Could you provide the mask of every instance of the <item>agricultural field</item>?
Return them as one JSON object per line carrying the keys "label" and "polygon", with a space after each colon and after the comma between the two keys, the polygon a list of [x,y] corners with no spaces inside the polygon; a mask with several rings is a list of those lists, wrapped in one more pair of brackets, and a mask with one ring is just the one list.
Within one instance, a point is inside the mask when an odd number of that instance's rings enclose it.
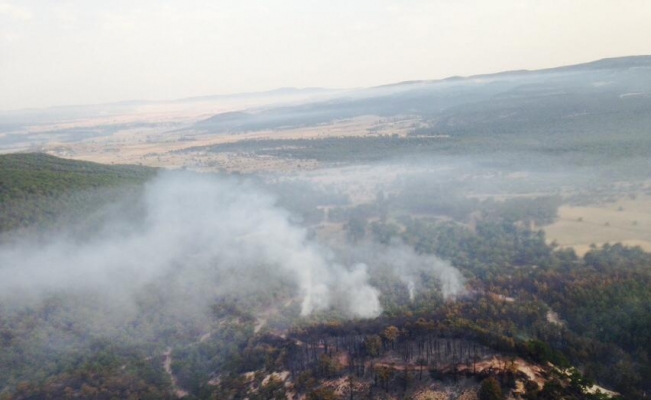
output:
{"label": "agricultural field", "polygon": [[639,246],[647,251],[651,251],[651,196],[642,194],[633,198],[627,197],[606,205],[584,206],[574,206],[564,205],[559,208],[557,221],[549,226],[544,227],[548,241],[554,241],[562,247],[571,247],[580,255],[585,254],[593,244],[599,246],[606,243],[620,243],[630,246]]}

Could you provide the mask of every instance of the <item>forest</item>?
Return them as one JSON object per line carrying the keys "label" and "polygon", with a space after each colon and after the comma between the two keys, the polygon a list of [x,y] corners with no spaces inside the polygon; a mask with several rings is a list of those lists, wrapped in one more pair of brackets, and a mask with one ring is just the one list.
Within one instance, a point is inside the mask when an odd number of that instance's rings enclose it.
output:
{"label": "forest", "polygon": [[[261,290],[206,294],[204,286],[190,282],[189,288],[209,296],[206,309],[195,317],[173,307],[172,292],[164,280],[150,282],[137,291],[135,307],[126,318],[108,317],[113,310],[83,292],[51,291],[27,307],[17,306],[5,297],[0,297],[0,399],[96,398],[283,399],[290,394],[310,399],[414,398],[426,387],[477,387],[480,398],[567,399],[600,399],[614,396],[590,390],[595,382],[627,399],[642,399],[651,389],[651,255],[638,248],[614,244],[595,245],[584,256],[546,241],[542,225],[552,222],[566,197],[555,195],[486,199],[455,194],[446,183],[420,184],[407,180],[378,193],[372,202],[355,205],[345,193],[309,183],[241,176],[237,178],[274,195],[277,205],[294,217],[291,223],[305,227],[308,237],[317,238],[320,224],[342,225],[341,240],[331,244],[332,256],[345,263],[364,262],[369,284],[378,291],[381,314],[370,318],[352,317],[336,305],[303,316],[300,311],[300,294],[274,266],[251,270],[264,283]],[[64,160],[36,153],[0,156],[3,248],[42,231],[37,243],[47,243],[47,235],[71,235],[77,244],[102,231],[98,227],[119,215],[146,222],[144,190],[159,172],[145,167],[109,166]],[[451,275],[462,286],[450,293]],[[536,376],[525,373],[523,365],[536,371]]]}
{"label": "forest", "polygon": [[155,169],[136,166],[107,166],[96,163],[73,161],[38,153],[27,154],[8,154],[0,156],[0,234],[0,238],[6,237],[6,232],[33,227],[40,229],[62,226],[67,222],[85,220],[93,209],[127,196],[129,191],[134,191],[137,187],[155,174]]}

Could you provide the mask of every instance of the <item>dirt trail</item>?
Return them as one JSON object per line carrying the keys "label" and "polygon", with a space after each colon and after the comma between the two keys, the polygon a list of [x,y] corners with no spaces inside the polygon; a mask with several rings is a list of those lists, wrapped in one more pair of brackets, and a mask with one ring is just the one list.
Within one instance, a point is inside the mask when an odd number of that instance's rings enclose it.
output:
{"label": "dirt trail", "polygon": [[188,392],[178,387],[177,380],[175,376],[173,375],[171,366],[172,362],[172,355],[171,357],[172,349],[168,348],[163,354],[165,358],[163,364],[165,372],[168,374],[172,383],[172,388],[174,393],[178,398],[182,398],[188,396]]}
{"label": "dirt trail", "polygon": [[267,318],[262,317],[258,317],[256,320],[256,323],[254,329],[254,333],[256,333],[256,334],[266,325],[268,321]]}

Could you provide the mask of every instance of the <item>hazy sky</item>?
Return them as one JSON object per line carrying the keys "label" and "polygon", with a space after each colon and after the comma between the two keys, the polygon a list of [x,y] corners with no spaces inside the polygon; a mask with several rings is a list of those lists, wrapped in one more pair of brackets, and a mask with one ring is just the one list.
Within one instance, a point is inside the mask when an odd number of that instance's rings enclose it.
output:
{"label": "hazy sky", "polygon": [[109,102],[132,99],[169,99],[191,96],[265,90],[286,86],[359,87],[416,79],[430,79],[516,69],[534,69],[582,62],[608,57],[651,53],[651,0],[228,0],[0,0],[0,109]]}

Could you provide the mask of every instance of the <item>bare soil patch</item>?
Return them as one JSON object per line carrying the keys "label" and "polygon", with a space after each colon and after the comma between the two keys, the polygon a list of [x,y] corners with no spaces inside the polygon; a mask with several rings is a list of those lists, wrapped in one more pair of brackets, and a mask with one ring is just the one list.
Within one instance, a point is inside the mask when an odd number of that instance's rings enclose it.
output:
{"label": "bare soil patch", "polygon": [[651,251],[651,196],[641,195],[634,199],[627,198],[621,199],[615,203],[601,206],[587,206],[583,207],[563,206],[559,208],[559,219],[553,224],[544,227],[548,242],[556,241],[560,246],[574,248],[578,255],[584,255],[590,248],[590,244],[619,243],[631,246],[639,246],[647,251]]}

